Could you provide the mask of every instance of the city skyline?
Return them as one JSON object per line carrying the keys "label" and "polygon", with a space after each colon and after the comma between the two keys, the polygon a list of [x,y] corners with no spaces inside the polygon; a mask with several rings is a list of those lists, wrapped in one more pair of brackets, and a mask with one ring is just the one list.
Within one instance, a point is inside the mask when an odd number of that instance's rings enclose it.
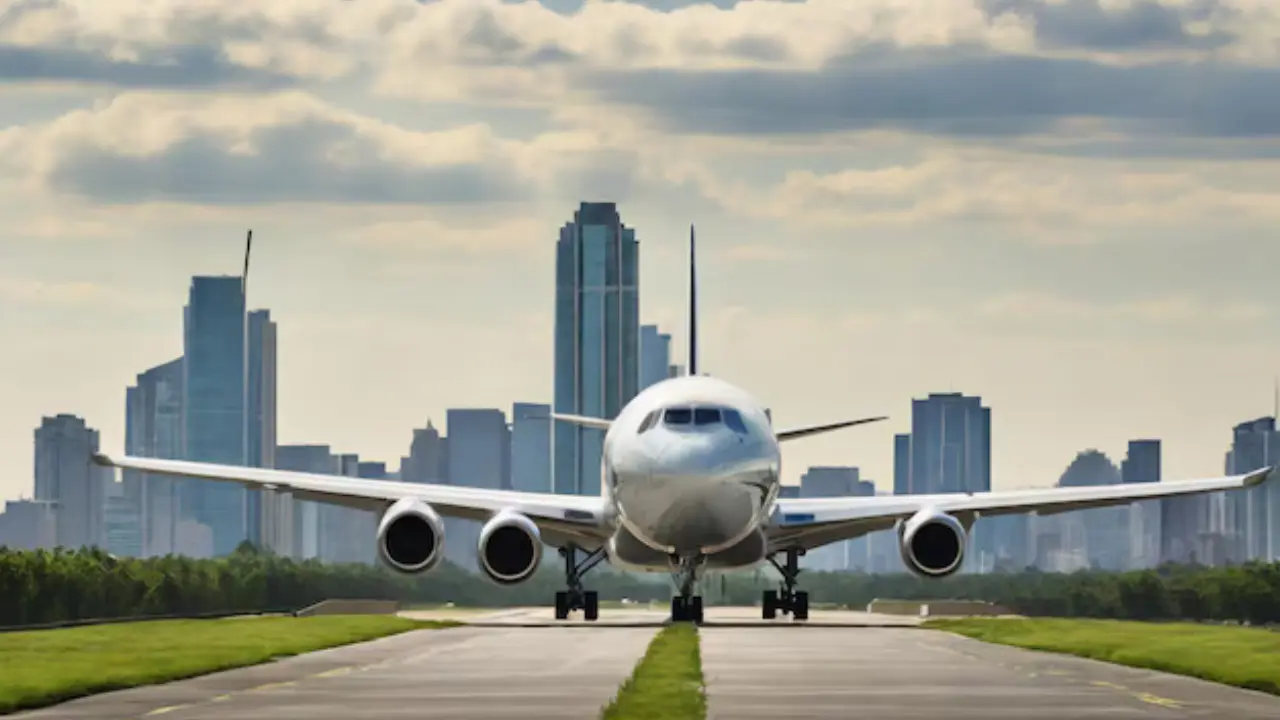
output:
{"label": "city skyline", "polygon": [[[783,469],[790,484],[809,466],[856,464],[885,489],[893,473],[893,435],[910,431],[910,400],[938,391],[978,395],[992,409],[991,487],[1051,486],[1080,447],[1096,447],[1118,459],[1130,437],[1161,438],[1164,479],[1218,475],[1235,425],[1272,411],[1272,383],[1280,367],[1279,246],[1268,238],[1280,213],[1275,108],[1255,101],[1277,77],[1275,51],[1263,41],[1280,20],[1280,7],[1214,1],[1219,13],[1140,2],[1131,10],[1038,2],[997,3],[754,3],[666,12],[614,3],[577,3],[377,2],[260,9],[261,22],[245,29],[234,3],[211,7],[173,0],[174,21],[149,33],[141,2],[76,14],[26,5],[0,28],[0,41],[21,43],[35,55],[83,46],[85,77],[47,75],[48,62],[0,84],[0,334],[16,340],[0,358],[0,452],[16,460],[0,474],[0,498],[32,494],[31,430],[46,416],[72,412],[100,431],[103,448],[124,448],[124,390],[141,371],[182,354],[181,302],[191,277],[238,271],[244,228],[259,238],[248,302],[278,321],[279,443],[325,443],[391,462],[405,453],[414,431],[452,407],[510,408],[512,401],[552,402],[554,234],[581,200],[613,201],[642,240],[640,319],[671,334],[673,363],[684,357],[685,244],[690,221],[701,230],[703,368],[755,391],[781,426],[886,413],[890,422],[788,446]],[[215,63],[195,68],[174,49],[204,43]],[[108,39],[137,56],[133,64],[98,51]],[[600,40],[632,32],[633,54]],[[422,61],[439,69],[435,83],[419,83]],[[207,35],[183,36],[198,16]],[[1114,57],[1148,64],[1137,74]],[[297,28],[323,28],[324,43]]]}

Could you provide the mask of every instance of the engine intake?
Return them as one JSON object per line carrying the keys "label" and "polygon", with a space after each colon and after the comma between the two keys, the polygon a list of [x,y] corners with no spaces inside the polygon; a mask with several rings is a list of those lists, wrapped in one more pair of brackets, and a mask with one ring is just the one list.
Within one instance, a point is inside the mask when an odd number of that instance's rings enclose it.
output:
{"label": "engine intake", "polygon": [[916,574],[936,578],[946,577],[958,571],[964,558],[967,544],[967,533],[962,523],[953,516],[936,511],[921,510],[904,524],[900,539],[900,551],[905,564]]}
{"label": "engine intake", "polygon": [[443,558],[444,525],[438,514],[427,503],[411,498],[405,498],[392,505],[381,518],[377,534],[377,544],[380,555],[391,567],[402,573],[413,574],[425,572],[437,566]]}
{"label": "engine intake", "polygon": [[478,545],[478,555],[482,571],[493,581],[505,585],[517,584],[530,578],[541,564],[543,546],[537,525],[525,515],[510,511],[502,511],[490,519],[481,529]]}

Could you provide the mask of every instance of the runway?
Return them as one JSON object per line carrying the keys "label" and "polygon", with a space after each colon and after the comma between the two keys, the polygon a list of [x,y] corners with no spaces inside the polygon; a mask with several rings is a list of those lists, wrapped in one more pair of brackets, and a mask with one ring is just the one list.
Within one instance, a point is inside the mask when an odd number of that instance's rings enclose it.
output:
{"label": "runway", "polygon": [[[1272,719],[1280,717],[1280,698],[1189,679],[1068,657],[996,646],[916,627],[918,618],[816,610],[808,623],[760,620],[757,608],[707,608],[707,624],[700,630],[709,719],[872,717],[887,720],[907,718],[1117,718],[1189,718]],[[599,623],[555,623],[550,608],[521,608],[491,612],[439,611],[405,613],[416,617],[449,615],[472,625],[446,630],[425,630],[166,685],[104,694],[13,717],[73,720],[197,720],[238,717],[260,720],[348,720],[352,718],[597,718],[667,619],[662,609],[638,607],[602,610]]]}

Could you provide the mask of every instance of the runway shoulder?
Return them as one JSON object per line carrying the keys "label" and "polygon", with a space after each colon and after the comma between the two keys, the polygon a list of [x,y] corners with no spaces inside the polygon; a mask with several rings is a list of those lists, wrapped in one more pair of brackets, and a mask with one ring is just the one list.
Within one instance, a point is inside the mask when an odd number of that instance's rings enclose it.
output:
{"label": "runway shoulder", "polygon": [[885,627],[826,627],[819,631],[790,626],[785,621],[772,627],[738,628],[705,627],[702,632],[702,662],[708,697],[708,718],[824,718],[873,717],[885,719],[931,717],[1036,720],[1099,718],[1193,718],[1272,719],[1280,717],[1280,698],[1181,677],[1077,658],[992,645],[933,630]]}

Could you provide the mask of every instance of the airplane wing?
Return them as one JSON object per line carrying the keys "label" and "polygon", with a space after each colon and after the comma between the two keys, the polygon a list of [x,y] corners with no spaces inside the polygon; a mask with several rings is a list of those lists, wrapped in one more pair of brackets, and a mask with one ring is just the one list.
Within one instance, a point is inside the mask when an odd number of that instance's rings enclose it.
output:
{"label": "airplane wing", "polygon": [[1272,477],[1273,468],[1263,468],[1250,473],[1219,478],[1155,483],[1136,483],[1101,486],[1052,488],[964,494],[907,495],[794,499],[777,500],[769,531],[772,548],[797,547],[810,549],[892,527],[923,509],[929,508],[961,517],[982,517],[1031,512],[1048,515],[1069,511],[1128,504],[1144,500],[1255,487]]}
{"label": "airplane wing", "polygon": [[460,486],[368,479],[280,470],[136,457],[115,457],[99,453],[92,458],[99,465],[169,475],[240,484],[248,488],[286,492],[299,499],[383,513],[394,502],[409,497],[420,499],[443,516],[484,521],[500,510],[509,509],[526,515],[537,524],[548,542],[554,545],[572,542],[590,550],[606,538],[606,506],[600,497],[521,492]]}

